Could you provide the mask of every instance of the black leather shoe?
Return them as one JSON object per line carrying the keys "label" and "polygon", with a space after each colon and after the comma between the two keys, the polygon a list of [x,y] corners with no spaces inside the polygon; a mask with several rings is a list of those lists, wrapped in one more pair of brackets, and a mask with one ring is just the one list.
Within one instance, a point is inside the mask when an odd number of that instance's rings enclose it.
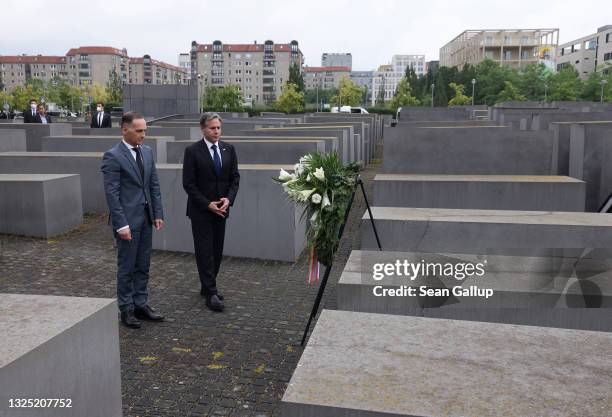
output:
{"label": "black leather shoe", "polygon": [[216,294],[206,298],[206,306],[211,310],[216,312],[220,312],[224,310],[224,305],[223,303]]}
{"label": "black leather shoe", "polygon": [[[218,296],[219,300],[223,301],[224,299],[224,297],[219,293],[217,293],[217,298]],[[208,295],[202,290],[201,289],[200,294],[201,296],[205,297]]]}
{"label": "black leather shoe", "polygon": [[155,321],[163,321],[164,317],[161,315],[156,313],[149,305],[146,305],[142,307],[137,307],[134,309],[134,313],[137,318],[142,320]]}
{"label": "black leather shoe", "polygon": [[137,329],[141,327],[141,323],[135,316],[133,311],[129,310],[121,312],[121,320],[124,325],[129,328],[136,329]]}

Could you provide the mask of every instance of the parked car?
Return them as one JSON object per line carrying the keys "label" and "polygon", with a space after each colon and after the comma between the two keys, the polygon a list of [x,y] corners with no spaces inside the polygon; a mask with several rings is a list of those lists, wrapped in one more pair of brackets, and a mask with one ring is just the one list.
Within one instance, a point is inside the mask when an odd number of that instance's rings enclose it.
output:
{"label": "parked car", "polygon": [[339,111],[337,106],[331,108],[331,112],[334,113],[354,113],[369,114],[367,110],[362,107],[358,107],[344,106],[340,107]]}

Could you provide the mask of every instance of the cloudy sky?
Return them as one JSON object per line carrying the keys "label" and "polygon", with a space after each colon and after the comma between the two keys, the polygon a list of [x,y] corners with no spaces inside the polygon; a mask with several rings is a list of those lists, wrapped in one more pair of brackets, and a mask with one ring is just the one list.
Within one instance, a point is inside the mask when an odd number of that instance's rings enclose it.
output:
{"label": "cloudy sky", "polygon": [[393,54],[425,54],[427,60],[438,59],[440,47],[465,29],[530,28],[560,28],[560,43],[596,32],[597,27],[612,24],[612,8],[610,0],[564,0],[552,1],[530,0],[481,1],[461,0],[453,1],[441,0],[415,1],[385,0],[308,0],[297,2],[275,0],[173,1],[147,0],[56,1],[40,0],[20,1],[8,0],[0,5],[1,14],[0,55],[32,54],[63,55],[73,46],[104,45],[127,49],[130,56],[141,56],[148,53],[153,57],[176,65],[178,52],[188,52],[192,40],[206,44],[218,39],[226,43],[261,43],[268,39],[281,43],[298,40],[307,65],[318,66],[322,52],[352,52],[354,70],[368,70],[389,62]]}

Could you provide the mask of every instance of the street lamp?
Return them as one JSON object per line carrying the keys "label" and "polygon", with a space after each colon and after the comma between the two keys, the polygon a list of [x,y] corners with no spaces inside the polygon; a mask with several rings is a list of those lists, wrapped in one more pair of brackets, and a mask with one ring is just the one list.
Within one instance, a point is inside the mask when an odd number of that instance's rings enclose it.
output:
{"label": "street lamp", "polygon": [[203,111],[203,100],[202,81],[202,74],[199,74],[198,72],[197,77],[198,81],[198,85],[199,89],[198,88],[199,102],[199,110],[201,114]]}
{"label": "street lamp", "polygon": [[434,93],[435,83],[432,83],[431,86],[431,106],[433,109],[434,105]]}
{"label": "street lamp", "polygon": [[544,85],[544,90],[545,94],[544,101],[547,102],[547,95],[548,85],[546,82]]}
{"label": "street lamp", "polygon": [[607,80],[603,79],[600,82],[601,86],[600,101],[600,103],[603,103],[604,92],[604,88],[607,83]]}
{"label": "street lamp", "polygon": [[472,106],[474,106],[475,89],[476,79],[472,79],[471,81],[472,85]]}

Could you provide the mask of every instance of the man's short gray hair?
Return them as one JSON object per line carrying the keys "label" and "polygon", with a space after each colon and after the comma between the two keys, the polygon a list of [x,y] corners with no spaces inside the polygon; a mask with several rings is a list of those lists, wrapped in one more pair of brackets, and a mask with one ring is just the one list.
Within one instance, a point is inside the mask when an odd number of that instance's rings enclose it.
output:
{"label": "man's short gray hair", "polygon": [[206,112],[202,114],[202,115],[199,123],[201,128],[202,128],[206,127],[208,122],[212,120],[218,119],[221,123],[222,122],[222,118],[217,113],[213,112]]}

